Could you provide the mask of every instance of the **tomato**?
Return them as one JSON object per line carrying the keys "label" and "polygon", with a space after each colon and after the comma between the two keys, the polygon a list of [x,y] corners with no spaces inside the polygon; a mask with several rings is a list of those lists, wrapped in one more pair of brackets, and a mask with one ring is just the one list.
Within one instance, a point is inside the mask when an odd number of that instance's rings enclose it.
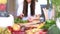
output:
{"label": "tomato", "polygon": [[13,30],[12,34],[25,34],[25,32],[24,31],[20,31],[19,29],[19,31],[15,31]]}
{"label": "tomato", "polygon": [[0,10],[5,10],[6,9],[6,5],[4,4],[0,4]]}
{"label": "tomato", "polygon": [[43,30],[40,30],[35,33],[36,34],[47,34],[47,31]]}
{"label": "tomato", "polygon": [[12,33],[13,29],[11,26],[6,27],[10,30],[8,31],[11,31]]}

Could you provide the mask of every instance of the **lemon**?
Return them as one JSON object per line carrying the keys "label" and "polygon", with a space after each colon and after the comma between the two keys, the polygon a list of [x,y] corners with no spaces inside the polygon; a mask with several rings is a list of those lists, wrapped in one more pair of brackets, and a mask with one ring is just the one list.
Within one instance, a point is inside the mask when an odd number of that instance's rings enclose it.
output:
{"label": "lemon", "polygon": [[45,23],[41,23],[37,28],[39,29],[44,26]]}
{"label": "lemon", "polygon": [[14,24],[13,26],[13,30],[20,30],[20,26],[18,24]]}
{"label": "lemon", "polygon": [[7,2],[7,0],[0,0],[0,4],[6,4]]}
{"label": "lemon", "polygon": [[30,30],[28,30],[27,29],[26,34],[32,34],[34,33]]}
{"label": "lemon", "polygon": [[39,29],[35,28],[31,30],[33,31],[31,32],[35,32],[39,31]]}

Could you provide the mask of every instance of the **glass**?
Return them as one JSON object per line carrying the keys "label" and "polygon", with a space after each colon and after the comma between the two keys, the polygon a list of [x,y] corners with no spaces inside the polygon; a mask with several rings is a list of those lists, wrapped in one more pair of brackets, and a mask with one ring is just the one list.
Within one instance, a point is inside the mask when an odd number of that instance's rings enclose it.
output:
{"label": "glass", "polygon": [[0,17],[7,17],[8,16],[7,7],[7,0],[0,0]]}
{"label": "glass", "polygon": [[44,22],[44,17],[40,17],[40,22]]}

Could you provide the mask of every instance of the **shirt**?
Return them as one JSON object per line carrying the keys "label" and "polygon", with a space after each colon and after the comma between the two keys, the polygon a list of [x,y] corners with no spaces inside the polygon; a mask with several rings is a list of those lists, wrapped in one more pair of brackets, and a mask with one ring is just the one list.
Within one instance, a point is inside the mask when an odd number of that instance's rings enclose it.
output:
{"label": "shirt", "polygon": [[38,1],[40,4],[41,5],[47,5],[47,0],[38,0]]}
{"label": "shirt", "polygon": [[[35,15],[41,14],[41,8],[39,3],[37,1],[35,4]],[[18,5],[17,16],[19,16],[22,12],[23,14],[23,3],[22,3]],[[28,16],[30,16],[30,5],[28,3]]]}
{"label": "shirt", "polygon": [[[37,1],[35,4],[35,15],[36,15],[40,14],[41,16],[41,8],[39,3]],[[23,13],[23,2],[19,3],[18,1],[18,5],[17,16],[18,16]],[[31,13],[30,6],[30,2],[28,5],[28,16],[27,17],[23,17],[22,20],[27,20],[30,16],[31,18],[31,14],[30,11]]]}
{"label": "shirt", "polygon": [[50,9],[52,8],[48,9],[48,18],[51,19],[52,19],[52,9]]}
{"label": "shirt", "polygon": [[29,14],[31,13],[30,10],[31,12],[30,7],[30,2],[28,5],[29,10],[28,8],[29,13],[28,11],[28,17],[32,16]]}

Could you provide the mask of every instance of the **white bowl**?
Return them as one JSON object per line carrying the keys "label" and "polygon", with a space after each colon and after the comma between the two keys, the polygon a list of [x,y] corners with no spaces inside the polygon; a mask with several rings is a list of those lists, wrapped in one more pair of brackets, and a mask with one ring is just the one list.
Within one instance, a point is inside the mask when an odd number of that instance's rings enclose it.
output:
{"label": "white bowl", "polygon": [[9,17],[0,17],[0,27],[4,27],[11,26],[14,24],[14,18],[10,13]]}

